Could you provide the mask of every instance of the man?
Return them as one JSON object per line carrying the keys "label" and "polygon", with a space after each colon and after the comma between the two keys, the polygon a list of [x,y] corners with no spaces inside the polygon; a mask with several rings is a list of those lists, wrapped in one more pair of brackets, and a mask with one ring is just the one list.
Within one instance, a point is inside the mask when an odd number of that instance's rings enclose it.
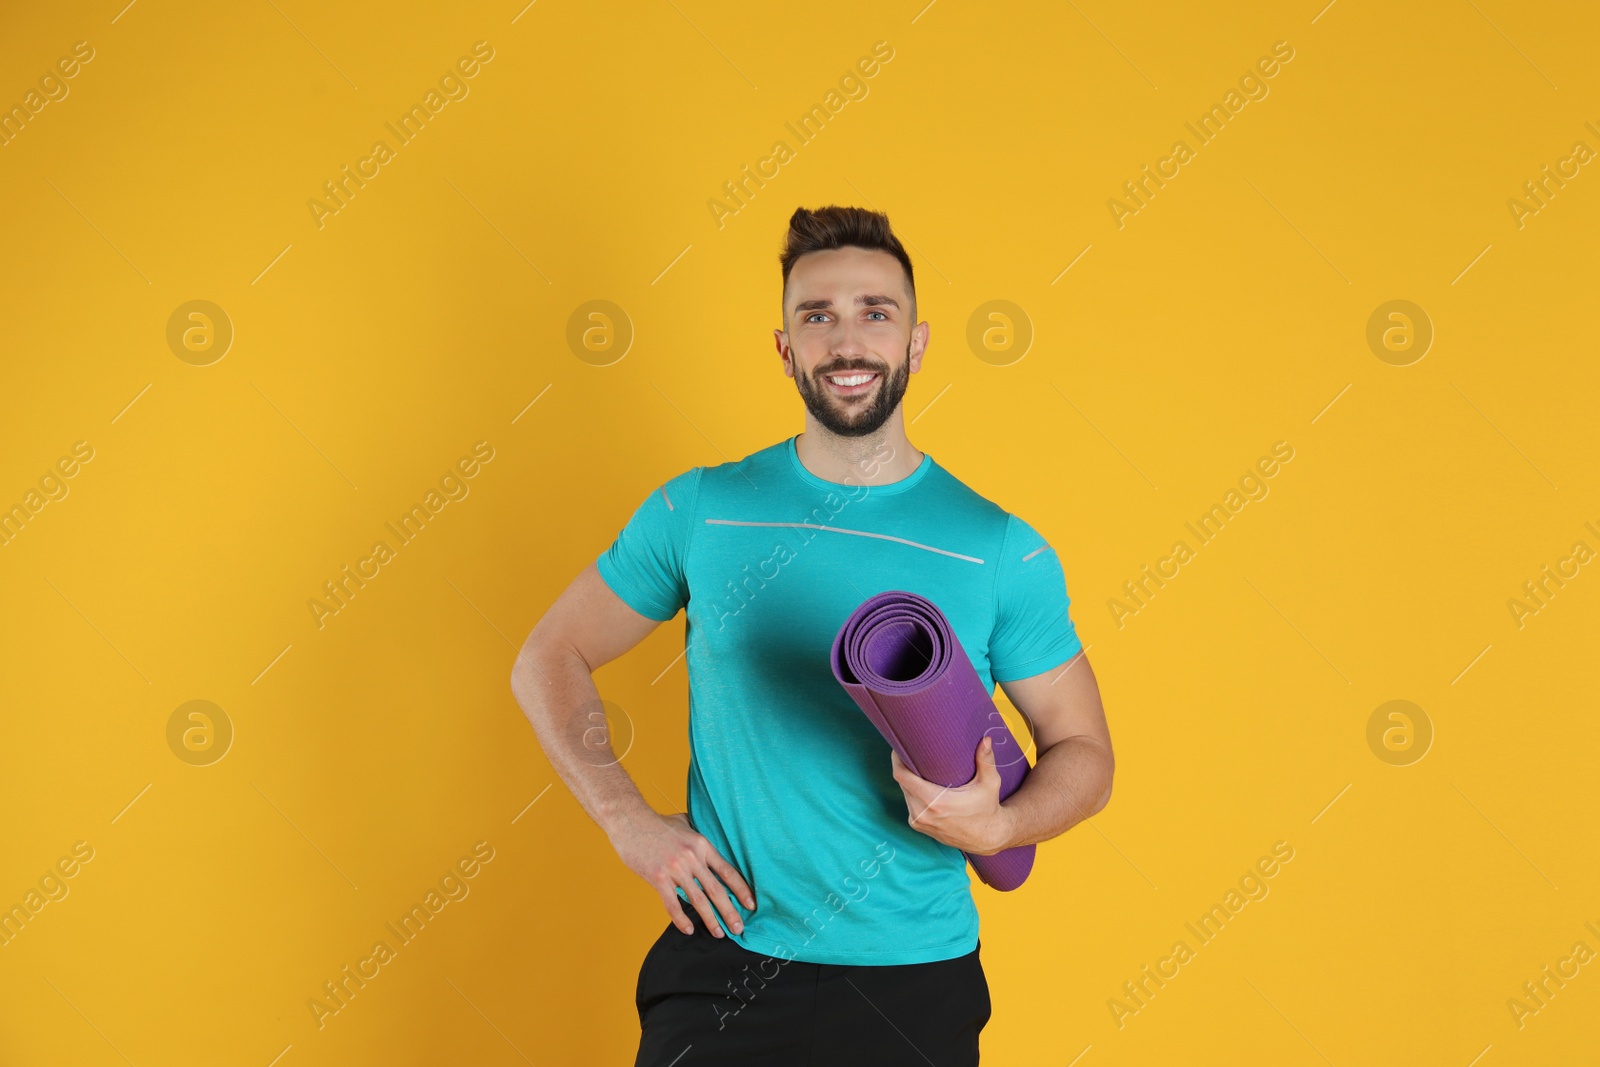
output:
{"label": "man", "polygon": [[[638,507],[611,547],[577,577],[530,633],[512,675],[513,689],[557,772],[608,836],[623,863],[659,893],[671,920],[642,963],[635,999],[643,1030],[635,1066],[975,1063],[990,1004],[964,851],[984,855],[1053,837],[1103,808],[1110,796],[1114,760],[1096,681],[1070,619],[1062,563],[1030,525],[980,496],[907,440],[901,400],[928,347],[929,323],[917,321],[912,263],[881,213],[833,206],[793,213],[783,254],[783,327],[774,331],[777,350],[806,407],[805,431],[734,462],[695,468],[667,480]],[[981,743],[973,781],[948,789],[912,775],[832,676],[828,655],[837,630],[861,601],[888,588],[919,592],[940,606],[987,689],[996,681],[1028,720],[1039,755],[1024,784],[1001,805],[998,769]],[[623,653],[685,608],[690,740],[687,812],[662,816],[650,807],[604,743],[604,717],[590,672]]]}

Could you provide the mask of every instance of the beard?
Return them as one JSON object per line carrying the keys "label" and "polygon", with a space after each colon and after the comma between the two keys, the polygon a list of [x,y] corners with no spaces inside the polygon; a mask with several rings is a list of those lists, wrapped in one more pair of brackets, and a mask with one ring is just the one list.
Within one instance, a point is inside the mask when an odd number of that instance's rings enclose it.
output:
{"label": "beard", "polygon": [[[796,373],[795,382],[807,409],[820,425],[833,434],[844,437],[863,437],[877,432],[900,404],[907,389],[909,378],[909,342],[905,358],[892,373],[883,365],[830,366],[809,376]],[[878,374],[870,392],[854,397],[838,397],[824,380],[825,374],[851,373],[851,370]]]}

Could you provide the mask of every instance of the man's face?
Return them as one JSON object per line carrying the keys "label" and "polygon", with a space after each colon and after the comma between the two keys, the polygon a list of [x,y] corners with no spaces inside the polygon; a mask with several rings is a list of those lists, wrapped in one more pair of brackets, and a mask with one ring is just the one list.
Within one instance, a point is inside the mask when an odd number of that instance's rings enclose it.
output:
{"label": "man's face", "polygon": [[786,374],[794,378],[809,413],[827,430],[840,436],[857,437],[875,433],[898,408],[906,391],[910,374],[919,370],[929,331],[927,323],[916,324],[903,268],[893,256],[883,251],[849,247],[805,254],[791,267],[786,298],[787,329],[774,331],[778,350],[784,358]]}

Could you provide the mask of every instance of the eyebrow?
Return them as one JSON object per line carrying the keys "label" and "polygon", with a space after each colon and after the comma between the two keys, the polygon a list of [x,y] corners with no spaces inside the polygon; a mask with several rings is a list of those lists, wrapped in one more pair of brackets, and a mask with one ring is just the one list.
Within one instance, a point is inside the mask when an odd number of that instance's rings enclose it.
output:
{"label": "eyebrow", "polygon": [[[900,306],[898,302],[890,296],[882,294],[865,294],[857,297],[854,303],[864,306],[890,305],[898,310]],[[814,299],[798,303],[794,310],[796,314],[807,311],[816,310],[829,310],[834,306],[831,300],[825,299]]]}

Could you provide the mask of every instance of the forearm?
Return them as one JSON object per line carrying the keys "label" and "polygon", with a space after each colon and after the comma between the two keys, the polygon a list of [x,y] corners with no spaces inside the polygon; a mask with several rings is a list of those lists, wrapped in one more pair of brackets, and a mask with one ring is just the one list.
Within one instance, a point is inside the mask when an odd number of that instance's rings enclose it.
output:
{"label": "forearm", "polygon": [[1001,848],[1038,843],[1057,836],[1101,810],[1109,800],[1113,773],[1113,760],[1108,747],[1091,738],[1074,735],[1044,750],[1017,790],[1000,804],[1005,817],[1000,824],[1003,832]]}
{"label": "forearm", "polygon": [[588,666],[575,650],[530,643],[522,651],[512,675],[513,694],[531,724],[548,761],[587,813],[608,835],[640,814],[653,811],[615,755],[610,742],[610,725]]}

